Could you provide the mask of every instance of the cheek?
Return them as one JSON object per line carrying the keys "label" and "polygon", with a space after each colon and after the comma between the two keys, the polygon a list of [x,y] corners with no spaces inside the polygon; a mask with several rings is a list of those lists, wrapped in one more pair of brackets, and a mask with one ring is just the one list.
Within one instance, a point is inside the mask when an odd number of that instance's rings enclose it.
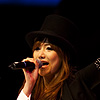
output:
{"label": "cheek", "polygon": [[54,53],[51,58],[50,62],[51,68],[51,72],[52,74],[58,71],[59,67],[60,67],[61,61],[59,57],[56,53]]}
{"label": "cheek", "polygon": [[37,58],[37,54],[38,55],[34,50],[33,57],[33,58]]}

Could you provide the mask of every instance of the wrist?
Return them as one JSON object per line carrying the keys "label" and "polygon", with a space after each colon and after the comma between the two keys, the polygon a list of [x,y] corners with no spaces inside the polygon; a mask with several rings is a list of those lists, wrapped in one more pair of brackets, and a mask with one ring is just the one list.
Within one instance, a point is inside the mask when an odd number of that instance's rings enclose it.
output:
{"label": "wrist", "polygon": [[32,85],[25,83],[24,88],[23,86],[23,91],[26,96],[29,97],[33,89],[34,85]]}

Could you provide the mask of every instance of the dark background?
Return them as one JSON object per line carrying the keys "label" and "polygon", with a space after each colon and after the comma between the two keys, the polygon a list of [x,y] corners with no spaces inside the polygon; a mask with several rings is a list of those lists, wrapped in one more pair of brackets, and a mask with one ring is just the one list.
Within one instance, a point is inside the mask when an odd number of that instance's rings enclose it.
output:
{"label": "dark background", "polygon": [[[17,97],[19,88],[20,88],[24,79],[23,73],[22,70],[20,70],[14,71],[8,68],[8,65],[16,61],[20,61],[25,58],[28,57],[32,57],[32,52],[28,45],[27,44],[24,38],[27,33],[31,31],[38,30],[39,30],[46,16],[50,14],[58,14],[68,18],[74,22],[80,29],[81,33],[81,36],[78,36],[80,40],[79,43],[77,50],[78,50],[78,54],[77,54],[79,62],[78,65],[80,66],[79,69],[83,68],[89,64],[94,61],[99,57],[100,57],[100,17],[99,12],[100,14],[100,9],[99,2],[94,1],[92,2],[79,2],[73,1],[75,2],[69,2],[66,0],[62,0],[62,2],[57,6],[34,6],[14,5],[0,5],[0,37],[1,51],[0,78],[0,93],[2,99],[2,95],[5,100],[7,98],[11,100],[15,100]],[[100,85],[98,85],[94,90],[96,93],[98,97],[98,100],[100,99],[99,94],[100,89]]]}

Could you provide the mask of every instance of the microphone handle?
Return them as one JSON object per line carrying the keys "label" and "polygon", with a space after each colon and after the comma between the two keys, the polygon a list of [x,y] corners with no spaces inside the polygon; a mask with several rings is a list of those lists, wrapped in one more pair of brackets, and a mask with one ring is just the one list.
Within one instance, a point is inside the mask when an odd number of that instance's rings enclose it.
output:
{"label": "microphone handle", "polygon": [[14,70],[23,69],[29,69],[30,68],[35,69],[35,64],[31,62],[27,61],[25,62],[15,62],[8,66],[9,67]]}

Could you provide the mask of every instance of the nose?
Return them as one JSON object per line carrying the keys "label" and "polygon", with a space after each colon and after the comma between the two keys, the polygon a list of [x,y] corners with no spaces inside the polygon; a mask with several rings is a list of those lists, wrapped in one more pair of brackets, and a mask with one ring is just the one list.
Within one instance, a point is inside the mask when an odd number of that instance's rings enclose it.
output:
{"label": "nose", "polygon": [[45,59],[45,55],[43,50],[41,50],[41,52],[39,54],[38,58],[41,59]]}
{"label": "nose", "polygon": [[44,56],[39,56],[39,59],[44,59],[46,57]]}

